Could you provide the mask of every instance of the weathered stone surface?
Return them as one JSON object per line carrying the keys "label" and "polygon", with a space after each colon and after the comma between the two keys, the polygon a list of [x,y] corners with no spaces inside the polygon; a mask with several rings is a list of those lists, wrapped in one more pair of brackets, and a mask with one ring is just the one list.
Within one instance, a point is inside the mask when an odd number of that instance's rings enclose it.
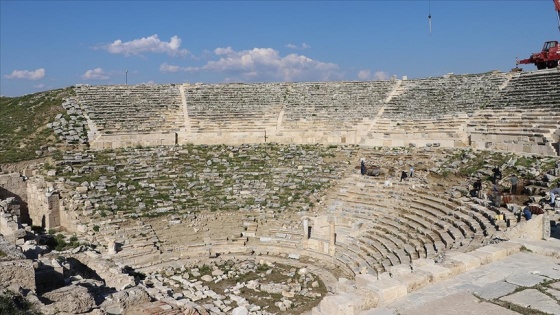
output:
{"label": "weathered stone surface", "polygon": [[533,274],[512,274],[514,275],[509,276],[504,280],[507,282],[518,286],[527,287],[531,287],[537,284],[548,280],[548,278],[541,276]]}
{"label": "weathered stone surface", "polygon": [[491,300],[496,299],[509,294],[515,291],[519,286],[503,281],[499,281],[497,282],[491,283],[484,286],[475,292],[476,295],[484,299]]}
{"label": "weathered stone surface", "polygon": [[105,310],[110,313],[118,311],[121,313],[123,313],[132,306],[144,303],[150,301],[150,298],[146,291],[141,287],[132,287],[115,293],[106,298],[104,302],[101,304],[101,308]]}
{"label": "weathered stone surface", "polygon": [[403,310],[398,314],[405,315],[419,315],[428,314],[449,315],[455,315],[458,313],[466,315],[492,315],[496,314],[505,315],[518,315],[518,313],[487,302],[482,302],[472,295],[468,293],[459,293],[431,302],[429,302],[419,307],[412,309]]}
{"label": "weathered stone surface", "polygon": [[9,288],[17,291],[20,287],[24,289],[35,290],[36,286],[35,281],[35,271],[33,265],[33,260],[19,259],[18,260],[0,261],[0,287]]}
{"label": "weathered stone surface", "polygon": [[501,300],[513,303],[514,304],[529,308],[531,308],[550,314],[560,314],[560,309],[558,306],[558,302],[553,299],[545,294],[535,289],[527,289],[501,298]]}
{"label": "weathered stone surface", "polygon": [[93,296],[88,291],[87,287],[71,285],[43,294],[42,297],[53,302],[54,303],[48,305],[48,308],[53,309],[59,312],[75,314],[79,314],[89,312],[96,305]]}

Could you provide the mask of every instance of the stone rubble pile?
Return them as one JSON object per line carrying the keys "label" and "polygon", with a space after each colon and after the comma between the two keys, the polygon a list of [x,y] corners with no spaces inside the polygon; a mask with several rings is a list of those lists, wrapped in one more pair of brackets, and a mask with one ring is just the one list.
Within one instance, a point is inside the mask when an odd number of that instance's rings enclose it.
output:
{"label": "stone rubble pile", "polygon": [[253,260],[237,260],[218,263],[211,261],[207,264],[192,262],[179,268],[166,267],[149,274],[143,282],[147,289],[148,294],[158,301],[163,301],[176,307],[189,306],[194,302],[202,307],[211,314],[229,314],[244,310],[249,314],[275,314],[303,306],[307,303],[317,303],[323,295],[320,291],[321,281],[304,268],[299,269],[287,266],[278,265],[262,260],[257,263]]}
{"label": "stone rubble pile", "polygon": [[208,210],[226,210],[259,211],[264,209],[285,210],[288,205],[305,210],[313,206],[313,194],[340,176],[340,167],[326,162],[325,158],[337,150],[318,146],[278,146],[268,145],[246,145],[239,147],[225,146],[197,147],[160,147],[141,149],[128,149],[117,152],[91,152],[86,156],[80,153],[64,154],[64,163],[59,163],[55,176],[60,176],[69,197],[87,215],[94,213],[102,216],[119,213],[129,216],[158,215],[169,213]]}
{"label": "stone rubble pile", "polygon": [[75,98],[68,98],[61,104],[66,111],[66,115],[59,114],[55,117],[55,121],[47,124],[47,127],[53,129],[55,134],[58,136],[59,140],[63,141],[68,144],[88,144],[88,124],[79,104]]}

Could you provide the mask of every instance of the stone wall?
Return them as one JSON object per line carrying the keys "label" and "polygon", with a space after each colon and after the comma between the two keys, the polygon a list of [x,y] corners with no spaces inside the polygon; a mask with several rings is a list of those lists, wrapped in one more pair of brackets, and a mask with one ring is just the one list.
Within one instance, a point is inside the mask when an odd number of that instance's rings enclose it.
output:
{"label": "stone wall", "polygon": [[32,222],[32,225],[44,227],[46,230],[60,226],[60,196],[55,190],[51,183],[47,183],[42,177],[34,177],[28,180],[27,191],[29,211],[29,216]]}
{"label": "stone wall", "polygon": [[27,186],[23,176],[22,178],[19,173],[11,173],[9,174],[0,174],[0,199],[5,199],[9,197],[16,197],[17,200],[21,202],[27,199]]}
{"label": "stone wall", "polygon": [[527,221],[522,224],[517,225],[508,230],[505,234],[506,237],[513,240],[515,239],[528,240],[537,240],[546,239],[550,237],[550,228],[547,233],[544,225],[550,225],[550,219],[549,215],[545,214],[546,215],[534,215],[531,220]]}
{"label": "stone wall", "polygon": [[[76,89],[78,101],[81,105],[89,127],[89,143],[95,149],[126,147],[139,145],[212,144],[225,144],[262,143],[266,142],[289,143],[357,144],[366,146],[471,147],[478,149],[557,155],[559,121],[549,113],[560,104],[560,93],[557,88],[560,83],[560,73],[556,70],[545,70],[525,74],[493,72],[468,75],[447,75],[435,78],[364,82],[340,82],[189,85],[80,87]],[[519,111],[519,120],[507,115],[514,110]]]}
{"label": "stone wall", "polygon": [[22,237],[25,233],[20,227],[20,208],[19,204],[14,197],[9,197],[5,200],[0,199],[0,234],[4,236],[7,241],[11,243],[15,243],[18,238]]}
{"label": "stone wall", "polygon": [[29,219],[27,199],[27,185],[26,178],[17,173],[0,174],[0,201],[5,200],[3,201],[9,200],[6,205],[17,204],[19,210],[15,213],[12,211],[5,211],[1,214],[0,223],[0,234],[11,235],[19,228],[19,223],[27,223]]}
{"label": "stone wall", "polygon": [[177,144],[177,133],[160,133],[138,134],[127,133],[127,134],[100,134],[93,143],[89,146],[94,149],[109,149],[133,147],[166,145],[168,146]]}

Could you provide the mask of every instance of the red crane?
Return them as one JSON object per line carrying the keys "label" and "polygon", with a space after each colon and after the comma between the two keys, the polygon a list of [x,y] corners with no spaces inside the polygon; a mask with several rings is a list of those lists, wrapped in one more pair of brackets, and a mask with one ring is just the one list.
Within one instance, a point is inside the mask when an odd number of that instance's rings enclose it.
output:
{"label": "red crane", "polygon": [[[533,53],[530,58],[516,61],[516,64],[535,64],[538,70],[549,68],[553,68],[558,67],[560,60],[560,49],[558,41],[547,41],[544,45],[542,51],[537,53]],[[557,12],[558,16],[559,29],[560,31],[560,0],[553,0],[555,8]],[[517,66],[514,70],[521,70]]]}

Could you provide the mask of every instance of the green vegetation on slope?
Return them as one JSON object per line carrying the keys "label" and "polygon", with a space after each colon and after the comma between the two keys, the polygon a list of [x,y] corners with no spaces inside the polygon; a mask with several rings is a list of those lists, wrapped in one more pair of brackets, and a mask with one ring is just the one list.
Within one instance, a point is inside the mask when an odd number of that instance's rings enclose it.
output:
{"label": "green vegetation on slope", "polygon": [[35,151],[39,150],[44,146],[51,146],[59,141],[51,128],[47,128],[47,123],[52,122],[57,114],[65,112],[61,105],[64,98],[71,96],[75,92],[70,88],[66,88],[17,97],[0,97],[0,163],[4,163],[15,162],[37,158]]}
{"label": "green vegetation on slope", "polygon": [[40,314],[33,307],[25,298],[18,294],[10,291],[0,291],[0,314],[21,315],[31,315]]}
{"label": "green vegetation on slope", "polygon": [[[281,145],[269,143],[265,144],[236,147],[221,145],[207,145],[197,146],[134,148],[100,151],[95,151],[93,161],[70,166],[60,161],[55,162],[56,178],[64,178],[71,192],[80,186],[95,200],[95,212],[101,217],[110,216],[116,211],[149,217],[166,215],[167,211],[156,211],[167,208],[185,212],[271,208],[278,212],[288,209],[306,210],[318,201],[317,196],[331,186],[334,178],[347,166],[341,157],[335,158],[330,157],[347,154],[335,148],[319,145]],[[48,181],[55,179],[47,176]]]}

